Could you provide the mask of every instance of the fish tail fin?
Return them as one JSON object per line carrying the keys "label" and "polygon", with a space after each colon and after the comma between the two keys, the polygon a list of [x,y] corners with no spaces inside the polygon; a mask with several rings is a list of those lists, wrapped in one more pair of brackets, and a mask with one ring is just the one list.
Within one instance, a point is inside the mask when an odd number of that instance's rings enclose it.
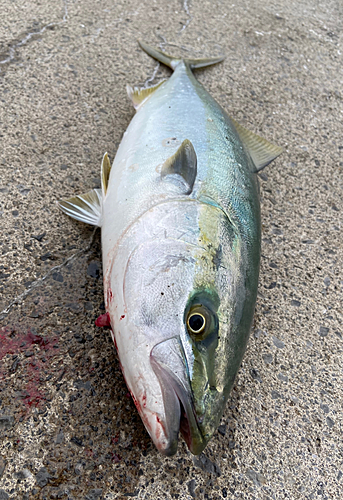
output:
{"label": "fish tail fin", "polygon": [[209,58],[189,59],[177,58],[173,56],[169,55],[162,51],[151,47],[144,42],[138,41],[141,48],[149,55],[160,62],[168,66],[174,70],[178,64],[182,61],[188,65],[192,69],[196,69],[204,67],[218,63],[224,60],[225,56],[221,56]]}

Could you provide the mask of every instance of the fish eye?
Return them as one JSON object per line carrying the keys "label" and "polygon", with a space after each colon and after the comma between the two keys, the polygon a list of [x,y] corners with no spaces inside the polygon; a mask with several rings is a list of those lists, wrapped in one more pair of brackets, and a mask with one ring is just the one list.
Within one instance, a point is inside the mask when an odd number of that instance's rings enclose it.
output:
{"label": "fish eye", "polygon": [[207,349],[208,346],[217,339],[219,326],[217,312],[219,304],[219,299],[216,294],[201,290],[190,299],[184,311],[184,325],[191,340],[198,349]]}
{"label": "fish eye", "polygon": [[187,322],[188,327],[191,332],[191,333],[196,334],[202,333],[205,328],[206,324],[206,320],[204,316],[198,312],[194,312],[189,315]]}
{"label": "fish eye", "polygon": [[213,329],[213,316],[211,312],[205,305],[201,304],[195,304],[188,312],[186,318],[186,324],[188,332],[196,341],[203,341],[210,334]]}

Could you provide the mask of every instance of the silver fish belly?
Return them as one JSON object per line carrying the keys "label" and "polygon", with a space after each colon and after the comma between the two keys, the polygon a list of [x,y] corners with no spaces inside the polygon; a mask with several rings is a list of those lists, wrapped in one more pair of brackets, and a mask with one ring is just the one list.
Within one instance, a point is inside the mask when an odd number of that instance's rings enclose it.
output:
{"label": "silver fish belly", "polygon": [[101,227],[105,302],[124,377],[142,419],[157,448],[165,455],[175,454],[180,431],[191,453],[200,454],[217,428],[246,348],[253,316],[257,292],[260,255],[260,213],[257,172],[279,155],[282,150],[243,128],[228,115],[193,76],[192,69],[220,62],[222,58],[182,60],[156,50],[140,42],[141,46],[148,54],[175,70],[169,79],[149,89],[128,88],[128,93],[137,111],[124,135],[112,166],[105,153],[101,169],[102,188],[60,202],[61,209],[71,217]]}

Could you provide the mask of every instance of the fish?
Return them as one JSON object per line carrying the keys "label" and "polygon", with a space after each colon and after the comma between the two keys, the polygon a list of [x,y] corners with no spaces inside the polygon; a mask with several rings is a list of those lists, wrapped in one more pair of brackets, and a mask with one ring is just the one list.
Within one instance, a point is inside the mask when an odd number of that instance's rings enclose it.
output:
{"label": "fish", "polygon": [[140,46],[148,55],[174,70],[170,77],[149,88],[127,87],[127,91],[136,111],[121,141],[112,165],[106,152],[101,163],[101,188],[58,202],[62,211],[75,219],[101,228],[104,292],[106,313],[124,377],[140,416],[157,449],[167,457],[176,453],[180,433],[192,455],[198,455],[202,452],[218,428],[246,348],[253,319],[259,279],[261,232],[259,191],[257,173],[280,155],[282,149],[246,129],[227,114],[193,75],[193,70],[221,62],[225,57],[190,59],[175,57],[139,41]]}

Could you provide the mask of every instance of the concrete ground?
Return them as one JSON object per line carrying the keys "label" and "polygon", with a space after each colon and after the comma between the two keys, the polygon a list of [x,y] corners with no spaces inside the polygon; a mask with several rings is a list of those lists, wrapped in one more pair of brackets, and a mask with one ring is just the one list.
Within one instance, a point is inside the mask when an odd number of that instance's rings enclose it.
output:
{"label": "concrete ground", "polygon": [[[342,270],[343,159],[342,118],[342,3],[338,0],[260,0],[199,2],[111,0],[1,1],[0,52],[1,192],[0,291],[0,499],[161,499],[340,499],[343,486],[342,391],[343,387]],[[106,150],[112,158],[134,111],[126,95],[125,84],[141,85],[155,83],[171,73],[143,53],[135,42],[138,38],[177,54],[212,55],[226,53],[225,62],[197,73],[197,77],[229,113],[244,125],[286,149],[283,155],[261,173],[263,235],[261,276],[254,326],[249,345],[219,429],[201,457],[193,457],[181,441],[175,458],[164,458],[154,449],[125,386],[109,331],[95,327],[94,320],[103,311],[100,232],[65,217],[56,207],[55,201],[99,186],[101,157]]]}

